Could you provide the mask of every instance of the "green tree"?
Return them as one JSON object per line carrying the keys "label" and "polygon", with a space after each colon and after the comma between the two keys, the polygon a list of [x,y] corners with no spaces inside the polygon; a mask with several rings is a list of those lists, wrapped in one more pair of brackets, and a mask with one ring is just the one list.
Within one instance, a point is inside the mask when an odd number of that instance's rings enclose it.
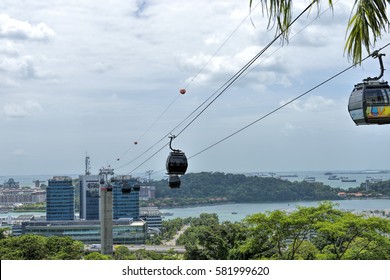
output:
{"label": "green tree", "polygon": [[227,259],[228,253],[228,249],[226,241],[222,237],[220,233],[220,225],[208,226],[202,225],[200,226],[193,226],[187,229],[183,238],[181,242],[185,241],[184,242],[186,250],[184,257],[185,259],[198,260],[214,260]]}
{"label": "green tree", "polygon": [[98,252],[94,252],[87,254],[84,258],[84,260],[112,260],[112,257],[110,256],[105,255]]}
{"label": "green tree", "polygon": [[80,241],[76,241],[68,237],[47,237],[36,235],[21,235],[23,236],[9,237],[0,240],[0,259],[7,260],[48,260],[57,259],[76,260],[81,259],[83,252],[83,245]]}
{"label": "green tree", "polygon": [[[344,49],[347,54],[353,61],[353,63],[360,63],[362,58],[363,48],[365,48],[368,53],[371,53],[371,49],[384,32],[388,32],[390,22],[386,12],[387,8],[387,4],[390,4],[390,0],[355,0],[355,1],[348,24],[346,29],[347,37]],[[262,8],[267,11],[268,19],[268,27],[273,27],[275,24],[277,28],[277,32],[284,31],[283,36],[284,40],[288,39],[289,28],[292,20],[292,10],[293,0],[261,0]],[[319,9],[321,0],[312,0],[311,5],[316,4],[319,11]],[[333,0],[328,0],[328,5],[333,9]],[[250,7],[252,7],[253,1],[249,0]]]}
{"label": "green tree", "polygon": [[41,260],[46,259],[48,254],[48,250],[46,246],[46,238],[42,236],[32,235],[23,235],[19,237],[9,237],[5,239],[0,240],[0,258],[6,260]]}
{"label": "green tree", "polygon": [[135,259],[135,257],[133,253],[125,246],[119,245],[120,246],[115,246],[115,249],[113,258],[116,260],[131,260]]}
{"label": "green tree", "polygon": [[49,259],[66,260],[74,260],[81,259],[84,251],[84,246],[82,242],[73,240],[71,237],[66,237],[52,236],[47,238],[46,245],[49,252],[48,257]]}
{"label": "green tree", "polygon": [[305,241],[309,240],[314,233],[316,223],[320,221],[324,221],[338,212],[333,209],[333,204],[329,203],[323,203],[316,207],[300,207],[295,211],[291,213],[284,211],[278,210],[264,214],[260,213],[249,216],[245,220],[249,225],[252,232],[251,236],[242,246],[241,251],[248,258],[262,258],[285,259],[296,259],[302,257],[302,245],[309,245]]}
{"label": "green tree", "polygon": [[323,203],[316,207],[301,207],[291,213],[278,210],[268,213],[260,213],[249,216],[245,219],[250,231],[247,238],[235,251],[242,259],[321,259],[332,260],[351,259],[355,260],[362,259],[390,259],[390,245],[390,221],[382,218],[369,218],[335,209],[332,203]]}
{"label": "green tree", "polygon": [[318,222],[315,226],[317,235],[314,242],[322,254],[321,258],[326,259],[334,259],[338,260],[345,259],[360,259],[364,258],[373,259],[390,259],[390,242],[389,238],[390,230],[390,220],[374,217],[367,218],[350,213],[343,212],[332,219]]}

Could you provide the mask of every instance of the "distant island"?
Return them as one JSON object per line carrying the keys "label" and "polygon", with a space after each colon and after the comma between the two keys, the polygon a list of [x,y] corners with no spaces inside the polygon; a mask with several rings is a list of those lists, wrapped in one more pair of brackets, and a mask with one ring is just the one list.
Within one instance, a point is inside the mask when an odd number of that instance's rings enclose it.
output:
{"label": "distant island", "polygon": [[370,190],[367,190],[363,183],[360,187],[345,190],[340,188],[334,188],[319,182],[291,182],[280,178],[256,176],[249,176],[241,174],[235,174],[219,172],[202,172],[198,173],[191,173],[181,176],[182,183],[180,189],[170,189],[166,180],[152,181],[156,189],[155,199],[141,202],[141,206],[156,206],[161,208],[174,207],[198,206],[225,203],[251,203],[274,202],[318,201],[331,200],[343,200],[343,199],[368,197],[375,198],[390,197],[390,181],[385,181],[370,185]]}

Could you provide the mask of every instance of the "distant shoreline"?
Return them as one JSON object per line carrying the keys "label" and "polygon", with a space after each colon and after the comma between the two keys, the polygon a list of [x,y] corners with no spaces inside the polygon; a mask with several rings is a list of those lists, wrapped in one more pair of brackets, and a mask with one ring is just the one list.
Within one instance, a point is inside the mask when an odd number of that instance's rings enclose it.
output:
{"label": "distant shoreline", "polygon": [[[219,203],[201,204],[186,205],[180,206],[163,207],[159,207],[160,210],[165,210],[181,208],[183,209],[188,208],[194,208],[212,206],[224,205],[235,204],[262,204],[283,203],[287,203],[312,202],[316,202],[320,203],[321,202],[330,201],[336,203],[338,202],[336,201],[342,201],[363,200],[385,200],[390,199],[390,197],[370,197],[372,198],[364,197],[353,197],[349,198],[342,198],[338,200],[308,200],[286,201],[278,201],[256,202],[223,202]],[[390,204],[389,207],[390,209]]]}

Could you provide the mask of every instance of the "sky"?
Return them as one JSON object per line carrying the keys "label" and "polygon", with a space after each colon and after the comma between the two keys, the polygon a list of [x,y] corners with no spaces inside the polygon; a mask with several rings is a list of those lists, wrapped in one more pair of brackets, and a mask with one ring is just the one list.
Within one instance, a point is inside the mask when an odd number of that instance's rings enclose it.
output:
{"label": "sky", "polygon": [[[249,17],[249,1],[161,0],[114,1],[88,0],[17,1],[5,0],[0,5],[0,175],[81,174],[85,172],[84,157],[88,155],[91,161],[91,173],[98,173],[100,168],[110,166],[119,174],[144,174],[148,169],[163,175],[169,150],[169,134],[178,135],[172,142],[172,147],[184,151],[189,159],[188,172],[253,172],[274,171],[389,170],[390,130],[388,126],[355,126],[347,111],[348,99],[354,85],[366,77],[379,75],[378,60],[369,59],[287,106],[241,131],[246,126],[350,66],[351,62],[344,52],[346,29],[353,1],[338,1],[331,13],[323,0],[319,16],[315,7],[293,25],[288,43],[275,42],[252,66],[197,117],[191,113],[215,93],[274,38],[276,29],[267,29],[267,21],[260,6],[255,6]],[[297,16],[310,1],[294,1],[293,17]],[[389,33],[377,41],[376,49],[389,43]],[[390,63],[389,55],[384,57],[385,69]],[[179,92],[183,87],[187,90],[183,96]],[[390,76],[386,71],[384,80]]]}

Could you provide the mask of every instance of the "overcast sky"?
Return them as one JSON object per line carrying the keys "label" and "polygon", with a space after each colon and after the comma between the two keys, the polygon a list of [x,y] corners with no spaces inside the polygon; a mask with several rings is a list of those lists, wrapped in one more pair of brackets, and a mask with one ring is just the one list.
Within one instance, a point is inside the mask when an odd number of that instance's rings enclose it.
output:
{"label": "overcast sky", "polygon": [[[0,175],[79,174],[84,173],[84,158],[86,153],[90,156],[92,173],[109,164],[115,168],[115,174],[142,173],[148,170],[164,171],[166,158],[169,153],[167,133],[181,134],[173,141],[173,148],[182,149],[190,158],[188,172],[213,171],[227,172],[390,169],[390,126],[355,126],[347,111],[348,98],[354,85],[369,76],[377,76],[379,72],[378,60],[371,59],[315,90],[299,100],[202,153],[198,153],[270,112],[285,102],[292,99],[348,67],[351,63],[344,53],[345,32],[353,1],[338,1],[333,12],[327,11],[327,1],[323,1],[322,14],[316,21],[316,9],[294,24],[289,43],[282,46],[279,41],[258,59],[245,75],[223,94],[181,133],[188,120],[174,130],[187,116],[226,82],[258,52],[274,38],[275,30],[267,31],[267,22],[258,6],[248,18],[249,1],[170,0],[116,1],[87,0],[23,1],[8,0],[0,2]],[[294,16],[298,15],[310,1],[294,1]],[[376,45],[381,47],[388,43],[390,37],[387,33]],[[390,54],[384,57],[385,68],[390,66]],[[187,88],[185,96],[178,93],[181,88]],[[151,157],[161,147],[160,152]]]}

